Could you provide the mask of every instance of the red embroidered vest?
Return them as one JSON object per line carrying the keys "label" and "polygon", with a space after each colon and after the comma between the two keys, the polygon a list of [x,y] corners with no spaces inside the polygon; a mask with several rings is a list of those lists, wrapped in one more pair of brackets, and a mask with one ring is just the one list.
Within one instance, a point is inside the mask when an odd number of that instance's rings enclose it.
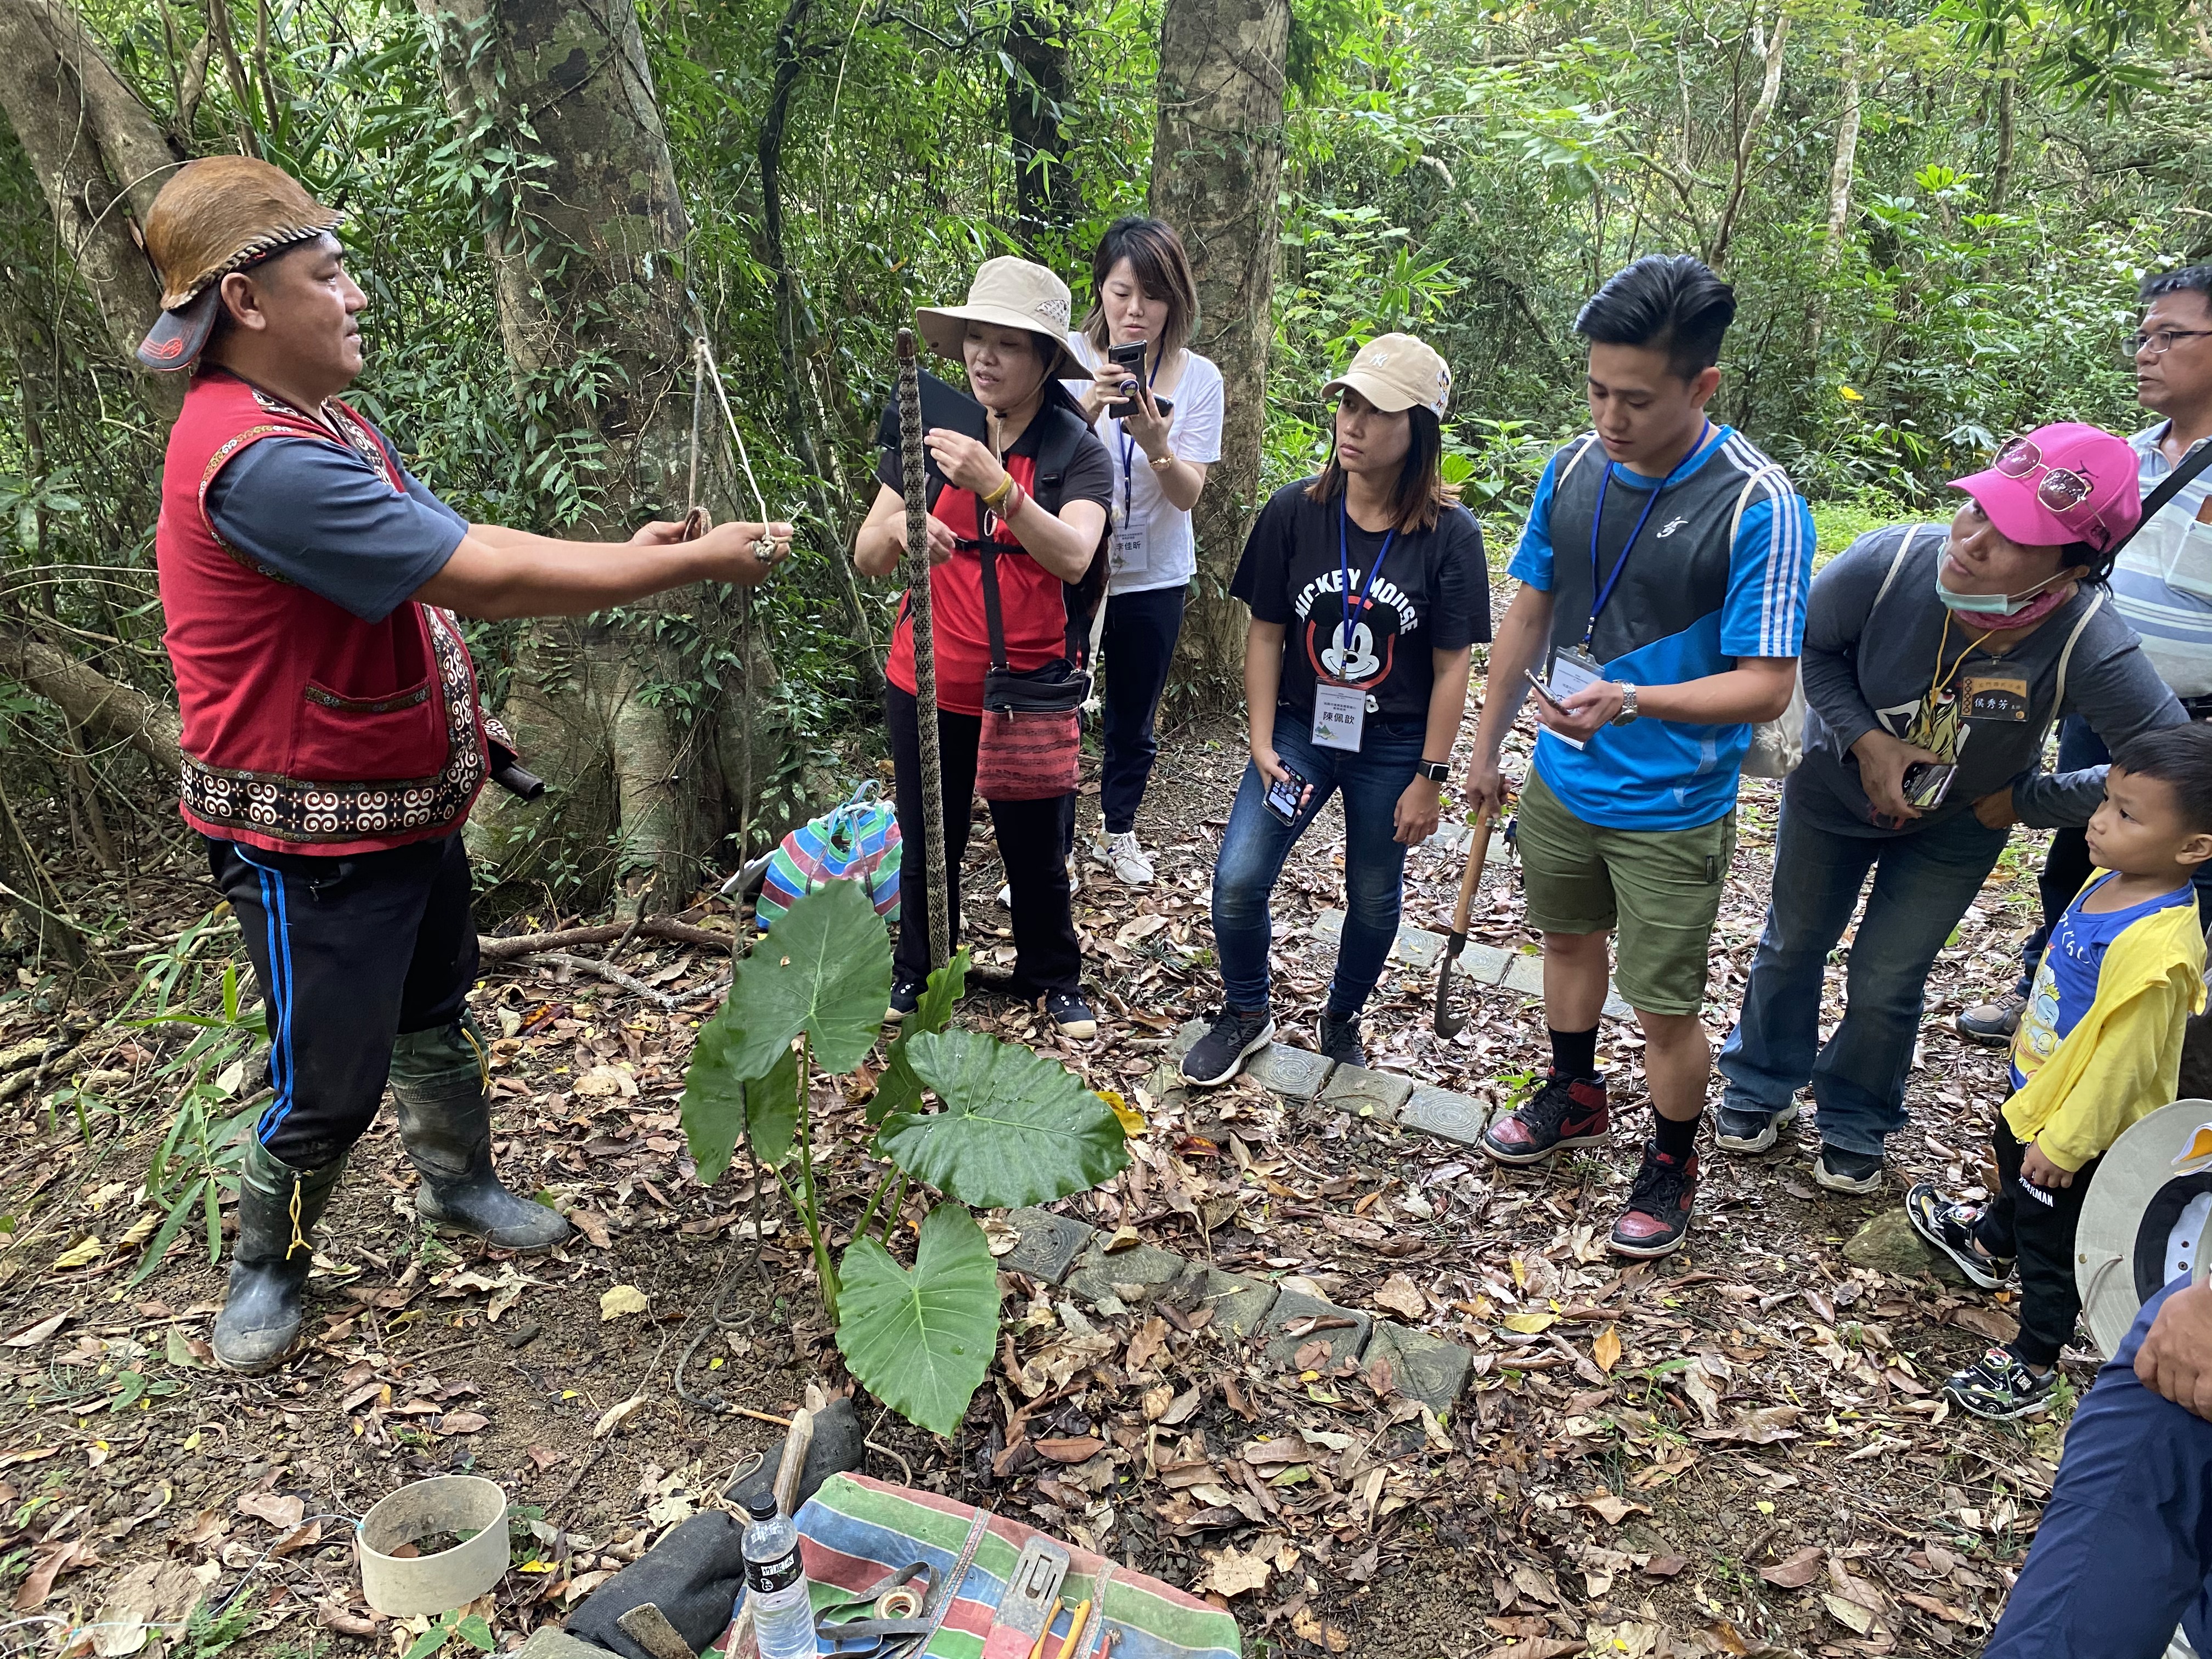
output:
{"label": "red embroidered vest", "polygon": [[[328,428],[227,372],[196,374],[168,441],[155,544],[160,587],[183,723],[182,817],[203,834],[269,850],[340,855],[383,849],[452,833],[463,824],[487,775],[487,739],[468,649],[451,612],[409,601],[374,624],[261,567],[221,540],[207,512],[206,494],[222,467],[254,441],[278,435],[339,444]],[[397,492],[405,488],[398,462],[380,434],[342,402],[327,406],[349,445],[372,463]]]}

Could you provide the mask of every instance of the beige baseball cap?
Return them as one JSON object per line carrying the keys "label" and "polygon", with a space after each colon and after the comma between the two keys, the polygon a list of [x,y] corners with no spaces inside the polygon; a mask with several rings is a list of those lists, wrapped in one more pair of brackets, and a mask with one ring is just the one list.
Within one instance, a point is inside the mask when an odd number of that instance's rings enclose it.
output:
{"label": "beige baseball cap", "polygon": [[1066,345],[1071,315],[1071,291],[1059,277],[1044,266],[1009,255],[986,260],[977,271],[964,306],[918,308],[915,326],[934,351],[957,362],[962,359],[966,325],[971,321],[1027,331],[1040,337],[1050,378],[1088,380],[1091,376]]}
{"label": "beige baseball cap", "polygon": [[1379,411],[1395,412],[1416,407],[1426,408],[1440,418],[1448,411],[1451,384],[1450,372],[1443,357],[1416,337],[1395,331],[1376,337],[1361,349],[1348,368],[1323,388],[1323,396],[1332,396],[1347,388],[1356,390]]}

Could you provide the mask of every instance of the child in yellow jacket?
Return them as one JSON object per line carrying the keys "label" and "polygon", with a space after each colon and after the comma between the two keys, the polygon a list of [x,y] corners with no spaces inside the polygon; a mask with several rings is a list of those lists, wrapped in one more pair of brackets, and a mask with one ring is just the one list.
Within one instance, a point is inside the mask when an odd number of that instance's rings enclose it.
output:
{"label": "child in yellow jacket", "polygon": [[2060,1350],[2073,1337],[2080,1305],[2072,1268],[2081,1208],[2100,1158],[2130,1125],[2173,1099],[2186,1018],[2205,1006],[2205,941],[2191,884],[2197,866],[2212,857],[2212,726],[2185,725],[2141,734],[2112,757],[2103,801],[2086,830],[2095,872],[2053,929],[2012,1047],[2012,1093],[1992,1133],[1999,1185],[1985,1206],[1944,1200],[1930,1182],[1914,1185],[1905,1200],[1913,1227],[1984,1288],[2002,1286],[2018,1264],[2021,1291],[2019,1335],[1948,1379],[1945,1392],[1967,1411],[1987,1419],[2018,1419],[2049,1404]]}

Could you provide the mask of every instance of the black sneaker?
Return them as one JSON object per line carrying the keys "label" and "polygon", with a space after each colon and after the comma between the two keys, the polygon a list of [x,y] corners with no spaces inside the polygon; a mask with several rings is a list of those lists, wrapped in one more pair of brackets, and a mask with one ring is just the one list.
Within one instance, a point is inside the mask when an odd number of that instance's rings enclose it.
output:
{"label": "black sneaker", "polygon": [[1682,1246],[1688,1229],[1698,1181],[1698,1160],[1694,1152],[1680,1161],[1660,1152],[1655,1140],[1647,1142],[1628,1204],[1612,1230],[1608,1245],[1614,1254],[1638,1258],[1653,1258],[1672,1254]]}
{"label": "black sneaker", "polygon": [[1950,1376],[1942,1391],[1969,1413],[1990,1420],[2010,1420],[2031,1415],[2049,1407],[2059,1377],[2055,1365],[2039,1376],[2008,1349],[2001,1346],[1990,1347],[1975,1364]]}
{"label": "black sneaker", "polygon": [[1950,1258],[1975,1285],[1992,1290],[2002,1287],[2013,1275],[2014,1259],[1993,1257],[1978,1244],[1976,1228],[1984,1208],[1964,1201],[1945,1201],[1933,1183],[1919,1182],[1910,1188],[1904,1204],[1910,1224],[1922,1238]]}
{"label": "black sneaker", "polygon": [[895,977],[891,989],[885,1020],[887,1024],[899,1024],[916,1009],[927,988],[926,981],[905,977]]}
{"label": "black sneaker", "polygon": [[1741,1109],[1723,1105],[1716,1113],[1716,1145],[1723,1150],[1747,1153],[1763,1153],[1775,1146],[1781,1130],[1798,1116],[1799,1106],[1794,1103],[1772,1114],[1753,1109]]}
{"label": "black sneaker", "polygon": [[1183,1057],[1179,1071],[1186,1084],[1208,1088],[1227,1081],[1236,1074],[1247,1057],[1267,1046],[1275,1035],[1275,1024],[1267,1009],[1244,1012],[1224,1008],[1215,1018],[1212,1027]]}
{"label": "black sneaker", "polygon": [[2003,1048],[2011,1043],[2027,1005],[2027,996],[2015,988],[1987,1002],[1962,1010],[1954,1017],[1954,1029],[1966,1039],[1985,1047]]}
{"label": "black sneaker", "polygon": [[1096,1038],[1097,1028],[1092,1011],[1080,994],[1061,991],[1048,992],[1043,999],[1046,1012],[1061,1036],[1074,1041],[1089,1041]]}
{"label": "black sneaker", "polygon": [[1485,1152],[1495,1161],[1510,1165],[1533,1164],[1562,1148],[1603,1144],[1609,1136],[1609,1110],[1602,1079],[1571,1079],[1554,1071],[1535,1095],[1486,1131],[1481,1145]]}
{"label": "black sneaker", "polygon": [[1319,1048],[1322,1054],[1340,1065],[1364,1068],[1366,1058],[1360,1042],[1360,1021],[1357,1015],[1340,1019],[1324,1012],[1319,1021]]}
{"label": "black sneaker", "polygon": [[1867,1194],[1879,1190],[1882,1184],[1885,1164],[1881,1156],[1863,1154],[1823,1143],[1814,1161],[1813,1173],[1816,1184],[1830,1191],[1854,1194]]}

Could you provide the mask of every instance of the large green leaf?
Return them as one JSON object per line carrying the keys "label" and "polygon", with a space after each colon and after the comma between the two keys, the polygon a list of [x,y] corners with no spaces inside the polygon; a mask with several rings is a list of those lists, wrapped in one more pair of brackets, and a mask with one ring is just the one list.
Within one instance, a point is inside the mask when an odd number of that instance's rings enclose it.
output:
{"label": "large green leaf", "polygon": [[746,1129],[753,1157],[761,1164],[771,1167],[781,1164],[792,1146],[797,1130],[801,1103],[797,1048],[787,1048],[783,1056],[764,1078],[748,1079],[744,1085]]}
{"label": "large green leaf", "polygon": [[738,1031],[727,1004],[700,1028],[692,1051],[680,1108],[681,1118],[701,1182],[711,1185],[728,1167],[738,1137],[744,1132],[745,1114],[744,1079],[732,1062]]}
{"label": "large green leaf", "polygon": [[963,991],[965,975],[970,964],[968,951],[963,946],[948,962],[932,972],[917,1008],[902,1022],[900,1036],[887,1048],[885,1067],[874,1096],[866,1103],[867,1121],[876,1124],[895,1113],[914,1110],[922,1103],[923,1088],[908,1060],[907,1046],[915,1036],[941,1031],[948,1025],[955,1002]]}
{"label": "large green leaf", "polygon": [[970,1032],[951,1031],[913,1037],[907,1054],[916,1076],[945,1103],[939,1113],[904,1112],[889,1119],[879,1131],[878,1146],[898,1167],[948,1195],[981,1207],[1010,1207],[1042,1203],[1098,1185],[1127,1164],[1124,1131],[1107,1104],[1065,1068],[1023,1047]]}
{"label": "large green leaf", "polygon": [[849,1246],[841,1262],[836,1340],[855,1378],[912,1422],[948,1437],[956,1431],[974,1394],[984,1380],[994,1351],[1000,1303],[996,1269],[983,1232],[966,1210],[957,1204],[939,1204],[921,1224],[914,1269],[903,1269],[873,1237],[864,1237]]}
{"label": "large green leaf", "polygon": [[891,950],[883,922],[857,882],[835,879],[799,899],[738,967],[726,1010],[736,1026],[728,1060],[739,1078],[763,1077],[802,1030],[810,1037],[813,1060],[830,1073],[850,1072],[865,1058],[880,1033],[893,976]]}

